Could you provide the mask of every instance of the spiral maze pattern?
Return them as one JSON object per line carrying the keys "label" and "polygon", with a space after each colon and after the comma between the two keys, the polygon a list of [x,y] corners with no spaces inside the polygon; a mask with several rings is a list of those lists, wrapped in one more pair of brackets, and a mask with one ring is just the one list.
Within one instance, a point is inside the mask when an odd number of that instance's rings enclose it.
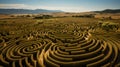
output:
{"label": "spiral maze pattern", "polygon": [[[109,67],[114,67],[114,66],[118,67],[120,63],[120,53],[119,55],[120,50],[119,45],[120,43],[114,40],[115,41],[111,40],[113,39],[104,41],[100,40],[94,39],[91,34],[86,32],[82,33],[65,32],[57,31],[56,32],[52,32],[49,34],[43,36],[45,37],[41,37],[41,36],[35,38],[31,36],[21,35],[23,36],[17,35],[15,36],[9,35],[6,37],[4,37],[4,36],[0,38],[0,66],[7,67],[96,67],[100,66]],[[40,34],[41,35],[44,33]],[[27,37],[29,38],[26,38]]]}
{"label": "spiral maze pattern", "polygon": [[[77,34],[80,36],[76,36],[79,38],[72,38],[64,39],[64,37],[60,39],[61,38],[58,38],[58,42],[54,44],[52,44],[48,50],[47,50],[43,56],[44,56],[44,62],[46,66],[47,67],[92,67],[103,66],[108,67],[113,66],[115,65],[117,60],[119,57],[118,53],[118,49],[117,46],[112,44],[112,43],[99,40],[96,40],[89,37],[91,35],[87,34],[83,33],[84,34]],[[57,40],[57,36],[55,36],[56,38]]]}
{"label": "spiral maze pattern", "polygon": [[0,66],[11,67],[36,67],[40,66],[38,63],[38,57],[45,45],[47,45],[51,44],[51,41],[46,39],[35,39],[29,40],[25,38],[21,37],[23,36],[19,37],[16,36],[14,39],[14,37],[10,37],[12,38],[6,42],[5,41],[6,39],[4,37],[0,39],[0,53],[1,51],[0,56]]}

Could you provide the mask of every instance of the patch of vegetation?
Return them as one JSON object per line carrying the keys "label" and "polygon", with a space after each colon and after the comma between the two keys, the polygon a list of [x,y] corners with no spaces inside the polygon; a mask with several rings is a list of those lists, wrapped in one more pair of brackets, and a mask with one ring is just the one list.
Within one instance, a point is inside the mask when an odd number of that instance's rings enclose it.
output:
{"label": "patch of vegetation", "polygon": [[108,22],[101,22],[103,23],[99,23],[100,27],[104,30],[109,31],[117,31],[119,28],[119,24],[118,23]]}
{"label": "patch of vegetation", "polygon": [[76,17],[87,18],[94,18],[94,15],[92,14],[88,15],[79,15],[73,16],[71,17]]}
{"label": "patch of vegetation", "polygon": [[37,16],[33,18],[35,19],[49,19],[53,17],[50,15],[41,15],[43,16]]}

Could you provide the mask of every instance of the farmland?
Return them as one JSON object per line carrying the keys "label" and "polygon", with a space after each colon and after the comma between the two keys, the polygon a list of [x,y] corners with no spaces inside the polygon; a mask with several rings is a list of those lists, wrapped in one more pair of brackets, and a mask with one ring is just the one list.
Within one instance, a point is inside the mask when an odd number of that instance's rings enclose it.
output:
{"label": "farmland", "polygon": [[[111,14],[106,18],[101,18],[104,14],[103,15],[97,14],[97,18],[91,17],[76,16],[76,14],[71,14],[63,16],[57,16],[60,15],[56,13],[54,17],[49,16],[47,19],[45,15],[45,18],[34,15],[19,15],[21,16],[15,15],[1,15],[5,17],[0,19],[0,67],[96,67],[100,66],[107,67],[119,67],[120,65],[120,20],[117,16],[118,14],[115,15]],[[109,18],[109,16],[114,16],[118,18],[117,19]]]}

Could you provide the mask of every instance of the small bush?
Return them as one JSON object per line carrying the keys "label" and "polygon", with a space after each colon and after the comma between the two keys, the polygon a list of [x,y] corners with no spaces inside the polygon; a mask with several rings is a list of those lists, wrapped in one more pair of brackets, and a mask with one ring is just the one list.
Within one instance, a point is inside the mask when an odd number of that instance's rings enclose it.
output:
{"label": "small bush", "polygon": [[105,23],[100,23],[101,26],[103,30],[110,31],[114,31],[118,30],[119,26],[118,23],[108,22],[103,22]]}

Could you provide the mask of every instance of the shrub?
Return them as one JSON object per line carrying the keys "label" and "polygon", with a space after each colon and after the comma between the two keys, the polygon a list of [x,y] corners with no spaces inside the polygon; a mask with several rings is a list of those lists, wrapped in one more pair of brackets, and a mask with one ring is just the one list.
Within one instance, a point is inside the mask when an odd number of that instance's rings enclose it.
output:
{"label": "shrub", "polygon": [[114,31],[118,30],[119,26],[118,23],[108,22],[103,22],[105,23],[101,23],[99,24],[102,29],[108,31]]}

